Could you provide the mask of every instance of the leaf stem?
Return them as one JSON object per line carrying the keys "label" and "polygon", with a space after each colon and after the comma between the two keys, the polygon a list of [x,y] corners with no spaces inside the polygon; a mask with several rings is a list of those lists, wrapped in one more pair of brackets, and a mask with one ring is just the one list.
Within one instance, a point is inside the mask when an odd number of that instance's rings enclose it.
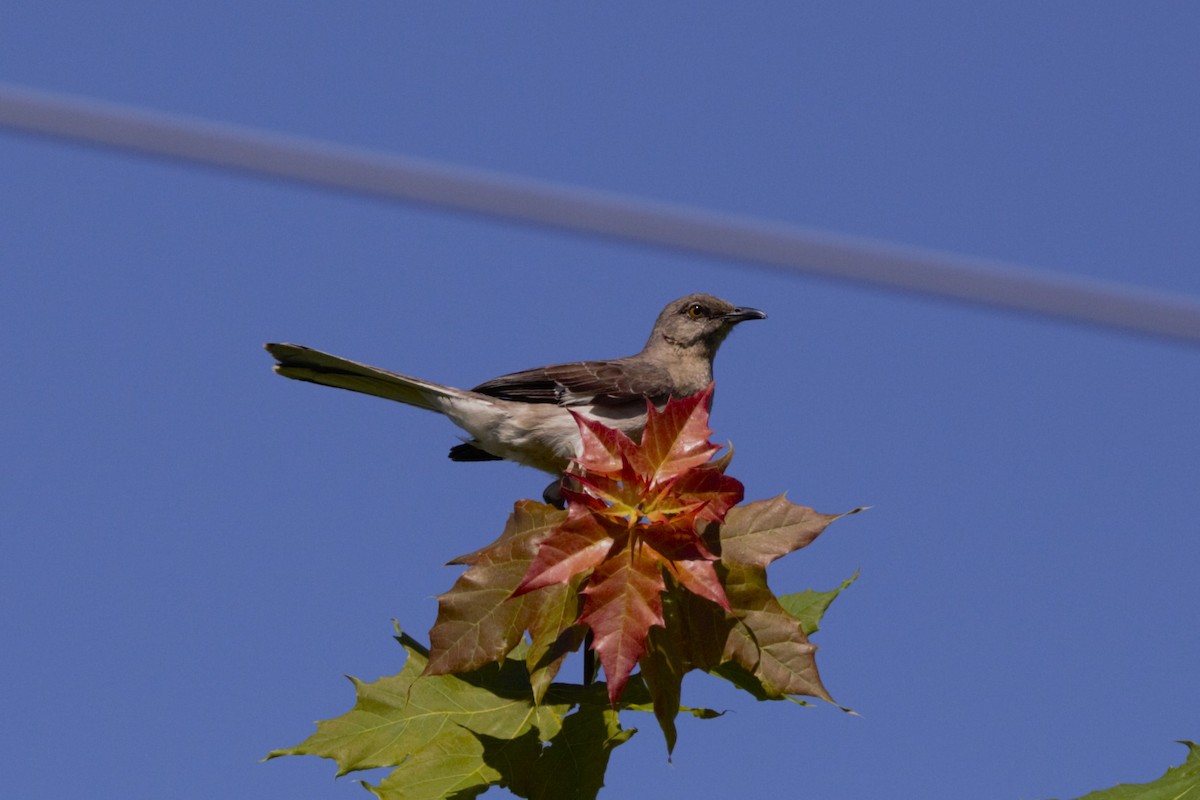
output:
{"label": "leaf stem", "polygon": [[583,685],[586,687],[593,684],[597,675],[596,662],[596,655],[593,648],[594,640],[594,634],[592,630],[588,629],[585,635],[583,647]]}

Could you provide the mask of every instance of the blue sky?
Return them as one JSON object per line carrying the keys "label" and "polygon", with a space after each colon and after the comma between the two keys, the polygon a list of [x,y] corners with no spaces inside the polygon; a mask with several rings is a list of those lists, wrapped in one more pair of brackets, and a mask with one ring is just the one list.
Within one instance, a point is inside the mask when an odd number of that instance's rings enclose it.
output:
{"label": "blue sky", "polygon": [[[827,512],[872,505],[774,569],[776,591],[831,587],[861,568],[816,638],[826,686],[861,718],[826,707],[757,704],[705,675],[688,678],[684,701],[732,710],[717,721],[683,720],[673,764],[651,719],[630,718],[643,731],[613,757],[606,796],[641,799],[759,794],[825,798],[1049,798],[1157,776],[1184,755],[1173,739],[1200,737],[1196,498],[1200,490],[1200,353],[1195,348],[626,245],[535,230],[0,132],[0,332],[7,346],[0,419],[4,503],[0,507],[0,716],[6,723],[0,778],[9,797],[362,797],[360,789],[320,759],[257,760],[353,703],[345,672],[368,680],[400,669],[390,618],[422,637],[456,571],[441,564],[494,538],[514,500],[541,492],[542,475],[505,464],[452,464],[453,426],[414,409],[274,378],[261,342],[289,340],[459,386],[536,364],[634,353],[665,301],[698,290],[767,310],[771,319],[736,330],[717,359],[716,438],[736,443],[732,469],[753,499],[781,493]],[[829,4],[605,4],[602,9],[543,4],[73,4],[51,1],[5,8],[0,80],[385,151],[413,155],[1200,296],[1200,103],[1196,8],[1187,3]]]}

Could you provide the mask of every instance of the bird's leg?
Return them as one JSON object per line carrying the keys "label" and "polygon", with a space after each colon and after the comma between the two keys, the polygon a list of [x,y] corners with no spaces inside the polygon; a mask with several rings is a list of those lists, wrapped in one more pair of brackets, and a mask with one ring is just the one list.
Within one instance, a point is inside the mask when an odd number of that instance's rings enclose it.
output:
{"label": "bird's leg", "polygon": [[543,499],[545,503],[561,510],[565,509],[565,499],[562,493],[562,483],[566,478],[563,476],[548,485],[543,492]]}

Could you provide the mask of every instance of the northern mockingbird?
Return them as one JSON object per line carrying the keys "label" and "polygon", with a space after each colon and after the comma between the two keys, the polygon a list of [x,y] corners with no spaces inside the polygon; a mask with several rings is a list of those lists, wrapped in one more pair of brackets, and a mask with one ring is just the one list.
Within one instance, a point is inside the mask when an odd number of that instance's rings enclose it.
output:
{"label": "northern mockingbird", "polygon": [[450,458],[457,461],[509,460],[559,476],[576,453],[580,440],[577,426],[567,409],[589,416],[638,440],[645,423],[646,398],[660,406],[670,397],[686,397],[703,390],[712,382],[712,361],[722,341],[739,321],[766,318],[758,309],[739,307],[707,294],[692,294],[669,303],[657,319],[644,349],[636,355],[611,360],[574,362],[522,371],[492,379],[468,391],[390,372],[294,344],[269,343],[264,346],[279,361],[273,368],[281,376],[383,397],[445,415],[472,438],[450,449]]}

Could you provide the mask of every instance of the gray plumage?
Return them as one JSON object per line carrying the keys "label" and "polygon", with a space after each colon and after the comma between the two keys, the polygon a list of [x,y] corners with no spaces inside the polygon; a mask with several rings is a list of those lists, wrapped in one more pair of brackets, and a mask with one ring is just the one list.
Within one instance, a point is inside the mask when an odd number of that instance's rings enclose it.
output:
{"label": "gray plumage", "polygon": [[470,440],[451,449],[450,458],[461,461],[509,460],[559,475],[576,452],[579,440],[577,428],[568,408],[620,429],[636,439],[644,426],[646,398],[660,406],[669,397],[686,397],[705,389],[712,381],[712,361],[722,341],[737,323],[767,316],[756,309],[738,307],[706,294],[692,294],[668,304],[658,317],[645,347],[638,354],[613,360],[575,362],[537,368],[494,378],[467,391],[364,365],[299,345],[270,343],[264,347],[278,360],[274,371],[286,377],[378,396],[443,414],[471,436]]}

